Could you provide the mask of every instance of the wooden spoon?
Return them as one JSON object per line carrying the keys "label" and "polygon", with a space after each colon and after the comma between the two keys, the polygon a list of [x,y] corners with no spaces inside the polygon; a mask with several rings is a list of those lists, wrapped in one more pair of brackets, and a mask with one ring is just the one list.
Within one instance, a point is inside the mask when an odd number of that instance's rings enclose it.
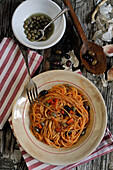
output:
{"label": "wooden spoon", "polygon": [[77,31],[83,43],[81,48],[80,51],[80,57],[83,64],[88,71],[94,74],[99,74],[97,75],[104,73],[106,70],[107,65],[106,58],[106,57],[103,51],[102,47],[101,47],[94,43],[88,40],[85,34],[77,17],[75,13],[71,4],[70,0],[63,0],[63,1],[65,5],[65,6],[69,7],[69,12],[73,21]]}

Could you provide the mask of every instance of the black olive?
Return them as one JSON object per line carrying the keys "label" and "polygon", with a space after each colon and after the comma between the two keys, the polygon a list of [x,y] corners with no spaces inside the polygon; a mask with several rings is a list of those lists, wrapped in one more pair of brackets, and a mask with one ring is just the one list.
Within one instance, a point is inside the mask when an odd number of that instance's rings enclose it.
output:
{"label": "black olive", "polygon": [[45,123],[43,122],[41,122],[42,127],[46,126],[45,125]]}
{"label": "black olive", "polygon": [[88,61],[89,60],[89,56],[85,54],[81,57],[84,57],[82,58]]}
{"label": "black olive", "polygon": [[69,54],[65,54],[65,58],[68,59],[70,59],[70,55]]}
{"label": "black olive", "polygon": [[84,129],[81,134],[82,137],[86,132],[86,129]]}
{"label": "black olive", "polygon": [[66,65],[68,67],[70,67],[72,63],[71,60],[67,60]]}
{"label": "black olive", "polygon": [[41,97],[49,93],[48,92],[47,90],[43,90],[39,93],[39,97]]}
{"label": "black olive", "polygon": [[64,108],[68,113],[71,109],[68,105],[65,105]]}
{"label": "black olive", "polygon": [[68,116],[67,112],[64,112],[63,116],[65,117]]}
{"label": "black olive", "polygon": [[34,127],[34,129],[37,133],[38,132],[40,131],[38,127]]}
{"label": "black olive", "polygon": [[75,114],[79,117],[82,117],[77,111],[77,114]]}
{"label": "black olive", "polygon": [[69,135],[73,132],[69,131],[68,134]]}
{"label": "black olive", "polygon": [[87,111],[89,112],[90,110],[90,106],[88,105],[86,105],[84,106]]}
{"label": "black olive", "polygon": [[91,63],[95,60],[91,57],[89,57],[88,61]]}

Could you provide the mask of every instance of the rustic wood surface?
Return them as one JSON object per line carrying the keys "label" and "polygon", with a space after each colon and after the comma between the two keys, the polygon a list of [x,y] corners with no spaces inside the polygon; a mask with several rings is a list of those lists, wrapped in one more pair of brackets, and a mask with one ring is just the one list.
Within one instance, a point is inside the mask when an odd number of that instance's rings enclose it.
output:
{"label": "rustic wood surface", "polygon": [[[60,61],[61,57],[61,56],[57,55],[56,56],[54,52],[57,50],[60,50],[65,53],[69,51],[70,50],[74,49],[75,53],[79,60],[79,49],[81,45],[81,41],[78,35],[77,34],[72,22],[68,14],[66,14],[67,25],[65,33],[63,37],[60,42],[51,48],[48,49],[43,51],[38,51],[39,53],[44,52],[44,58],[42,64],[38,70],[37,70],[36,74],[49,70],[56,69],[61,69],[58,67],[54,66],[53,62]],[[7,121],[3,129],[4,130],[0,130],[0,169],[3,170],[12,170],[16,169],[21,170],[27,170],[27,168],[23,158],[21,154],[12,131],[8,122]],[[91,40],[94,32],[96,30],[96,26],[95,24],[91,25],[91,15],[95,8],[97,4],[97,0],[85,0],[79,3],[76,3],[76,0],[71,0],[71,2],[76,13],[88,39]],[[14,39],[15,39],[11,26],[11,21],[12,15],[17,6],[23,1],[21,0],[0,0],[0,39],[1,41],[3,37],[10,37]],[[108,127],[112,133],[113,135],[113,82],[110,82],[107,87],[103,87],[102,83],[99,77],[92,74],[86,71],[82,65],[81,68],[83,75],[93,82],[100,91],[105,101],[107,107],[108,121]],[[77,170],[113,170],[113,152],[110,153],[95,159],[89,162],[75,168]],[[113,64],[113,58],[107,58],[107,61],[108,67],[107,69],[112,66]],[[64,8],[64,3],[60,0],[53,0],[62,8]],[[113,4],[113,0],[109,1],[109,2]]]}

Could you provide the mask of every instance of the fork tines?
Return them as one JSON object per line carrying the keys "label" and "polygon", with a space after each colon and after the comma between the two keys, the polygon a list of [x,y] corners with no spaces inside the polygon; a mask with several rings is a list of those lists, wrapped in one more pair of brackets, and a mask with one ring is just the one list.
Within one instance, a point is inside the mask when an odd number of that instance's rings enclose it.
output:
{"label": "fork tines", "polygon": [[27,90],[27,95],[30,103],[36,102],[37,99],[39,103],[38,93],[36,85],[34,88],[29,88],[25,89]]}

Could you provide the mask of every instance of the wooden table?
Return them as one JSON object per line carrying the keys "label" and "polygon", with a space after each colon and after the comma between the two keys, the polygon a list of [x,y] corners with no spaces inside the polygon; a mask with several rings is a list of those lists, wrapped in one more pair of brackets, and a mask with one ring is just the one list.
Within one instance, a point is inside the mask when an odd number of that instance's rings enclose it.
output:
{"label": "wooden table", "polygon": [[[61,56],[55,54],[55,51],[59,50],[65,53],[69,51],[70,50],[74,49],[75,53],[79,60],[79,49],[81,45],[81,43],[80,39],[77,34],[72,22],[68,14],[66,14],[67,25],[65,33],[63,37],[58,44],[57,44],[51,48],[48,49],[43,51],[37,51],[40,53],[44,52],[43,53],[44,58],[42,63],[40,67],[37,71],[36,74],[49,70],[57,69],[61,68],[52,64],[56,61],[60,61],[61,60]],[[0,168],[1,170],[10,169],[16,169],[23,170],[27,169],[26,165],[18,147],[16,140],[13,134],[9,124],[7,121],[4,127],[0,132]],[[92,25],[91,22],[91,15],[95,8],[97,4],[97,0],[84,0],[84,3],[76,3],[76,0],[71,0],[71,2],[76,13],[83,28],[88,39],[92,39],[93,34],[96,29],[96,24]],[[11,21],[12,15],[17,6],[23,1],[21,0],[0,0],[0,14],[1,12],[0,19],[0,39],[1,41],[3,37],[10,37],[14,39],[15,39],[11,26]],[[107,87],[103,87],[100,77],[94,75],[90,73],[82,66],[81,68],[83,75],[93,82],[100,91],[105,101],[107,107],[108,121],[108,127],[112,133],[113,135],[113,82],[109,83]],[[113,170],[113,152],[107,154],[80,166],[74,169],[84,170],[86,169],[89,170]],[[60,0],[53,0],[62,8],[64,8],[64,3]],[[113,58],[107,58],[107,62],[109,67],[111,67],[113,63]],[[109,1],[109,2],[113,4],[113,0]]]}

